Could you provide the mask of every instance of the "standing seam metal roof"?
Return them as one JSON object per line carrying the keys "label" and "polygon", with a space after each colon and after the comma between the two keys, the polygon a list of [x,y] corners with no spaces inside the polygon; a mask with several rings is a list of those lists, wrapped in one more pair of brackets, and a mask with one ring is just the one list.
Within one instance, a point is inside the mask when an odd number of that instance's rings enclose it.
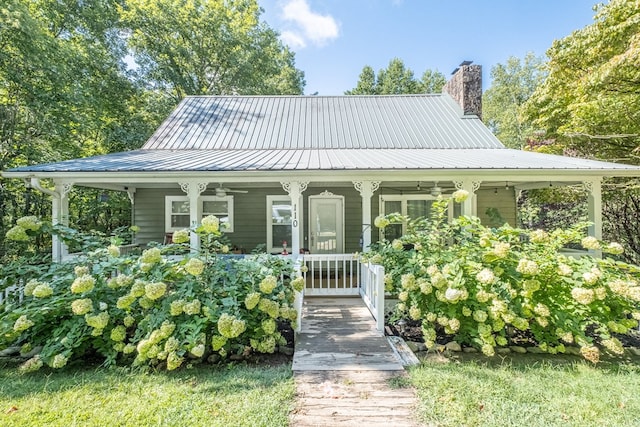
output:
{"label": "standing seam metal roof", "polygon": [[462,111],[447,94],[428,95],[374,96],[341,96],[329,97],[307,96],[223,96],[210,97],[194,96],[185,98],[145,144],[144,149],[189,150],[206,149],[242,150],[251,149],[271,150],[278,149],[324,149],[393,148],[411,149],[505,148],[476,116],[463,116]]}

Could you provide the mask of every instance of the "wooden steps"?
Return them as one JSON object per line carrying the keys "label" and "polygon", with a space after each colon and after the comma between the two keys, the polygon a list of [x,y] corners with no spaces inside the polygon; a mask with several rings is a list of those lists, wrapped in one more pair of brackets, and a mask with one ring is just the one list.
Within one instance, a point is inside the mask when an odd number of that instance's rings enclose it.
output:
{"label": "wooden steps", "polygon": [[297,393],[297,405],[291,416],[291,426],[386,426],[419,426],[413,418],[416,401],[414,389],[410,387],[407,376],[397,352],[393,350],[386,337],[376,330],[375,321],[360,298],[306,298],[303,306],[302,328],[296,338],[293,367]]}

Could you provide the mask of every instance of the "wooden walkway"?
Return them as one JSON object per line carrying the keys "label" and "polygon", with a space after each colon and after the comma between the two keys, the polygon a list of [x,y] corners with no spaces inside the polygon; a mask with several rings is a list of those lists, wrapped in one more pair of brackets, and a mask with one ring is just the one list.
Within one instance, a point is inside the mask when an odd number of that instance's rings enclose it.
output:
{"label": "wooden walkway", "polygon": [[375,321],[360,298],[318,298],[306,297],[304,303],[302,321],[302,329],[296,338],[293,368],[297,392],[297,405],[291,416],[291,426],[398,426],[419,426],[412,416],[416,400],[414,391],[408,384],[406,372],[386,339],[375,327]]}

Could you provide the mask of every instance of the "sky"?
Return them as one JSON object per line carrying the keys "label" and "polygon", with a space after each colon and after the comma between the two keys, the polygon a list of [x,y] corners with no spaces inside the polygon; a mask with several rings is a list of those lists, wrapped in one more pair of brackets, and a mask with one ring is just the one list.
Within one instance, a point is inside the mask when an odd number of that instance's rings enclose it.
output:
{"label": "sky", "polygon": [[370,65],[376,71],[386,67],[392,58],[399,57],[418,79],[426,69],[441,71],[447,77],[465,59],[483,66],[483,89],[490,87],[490,72],[493,65],[504,64],[511,55],[522,59],[529,51],[542,57],[555,39],[560,39],[593,22],[593,6],[598,0],[258,0],[263,10],[262,19],[281,34],[281,38],[296,54],[296,67],[304,71],[306,83],[305,94],[340,95],[356,86],[359,74],[365,65]]}

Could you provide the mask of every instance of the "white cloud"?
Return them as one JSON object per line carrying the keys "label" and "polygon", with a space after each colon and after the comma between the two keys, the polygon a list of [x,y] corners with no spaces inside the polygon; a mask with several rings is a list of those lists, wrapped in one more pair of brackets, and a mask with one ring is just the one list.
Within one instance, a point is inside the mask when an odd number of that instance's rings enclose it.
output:
{"label": "white cloud", "polygon": [[306,42],[302,36],[292,31],[287,31],[282,32],[280,36],[281,40],[287,45],[294,49],[298,48],[302,48],[306,47]]}
{"label": "white cloud", "polygon": [[286,0],[283,6],[283,19],[293,24],[294,29],[283,31],[282,38],[285,43],[289,43],[288,40],[293,42],[290,46],[295,47],[293,43],[297,43],[298,47],[302,47],[306,46],[306,40],[316,45],[321,46],[330,41],[338,37],[339,33],[338,25],[335,19],[330,15],[323,15],[316,13],[311,10],[307,0]]}

